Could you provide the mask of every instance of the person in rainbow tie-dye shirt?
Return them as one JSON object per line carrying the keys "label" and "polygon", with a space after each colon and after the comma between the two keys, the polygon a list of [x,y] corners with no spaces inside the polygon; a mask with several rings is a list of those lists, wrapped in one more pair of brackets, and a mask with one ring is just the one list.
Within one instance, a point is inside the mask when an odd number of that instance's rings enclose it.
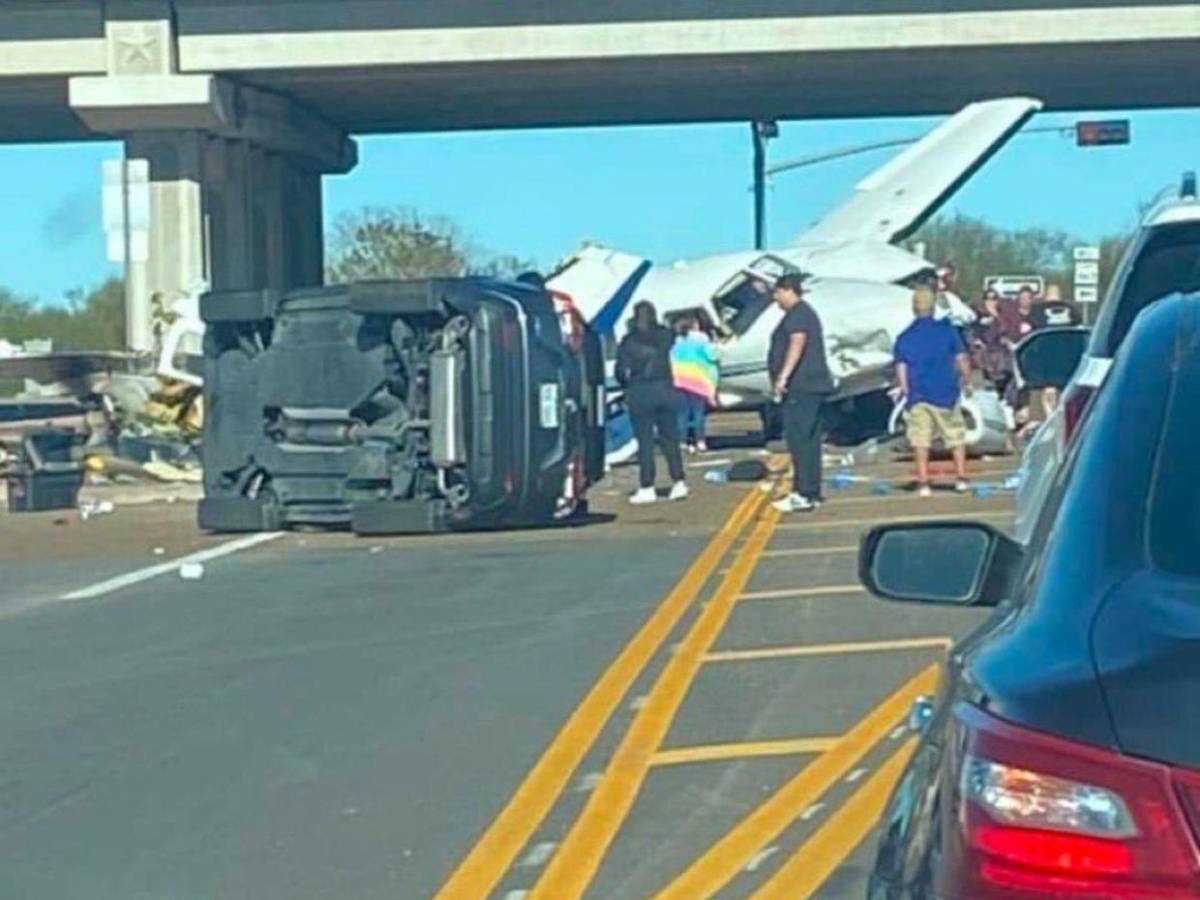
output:
{"label": "person in rainbow tie-dye shirt", "polygon": [[706,423],[708,407],[716,405],[716,395],[719,376],[717,352],[712,340],[698,316],[690,314],[678,322],[679,333],[671,352],[672,379],[680,398],[680,435],[691,452],[707,452]]}

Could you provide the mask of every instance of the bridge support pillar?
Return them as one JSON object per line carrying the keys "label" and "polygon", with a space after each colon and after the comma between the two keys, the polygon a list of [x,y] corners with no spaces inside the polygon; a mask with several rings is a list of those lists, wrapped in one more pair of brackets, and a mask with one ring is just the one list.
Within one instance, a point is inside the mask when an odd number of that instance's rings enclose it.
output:
{"label": "bridge support pillar", "polygon": [[132,266],[127,285],[130,346],[140,350],[153,350],[150,326],[156,300],[166,306],[204,286],[227,289],[285,288],[321,284],[324,275],[321,174],[347,172],[358,162],[355,144],[341,129],[281,95],[261,91],[216,75],[178,72],[170,3],[165,0],[130,0],[107,7],[108,75],[71,78],[69,88],[71,108],[91,130],[124,139],[127,158],[147,160],[150,180],[150,228],[147,259]]}

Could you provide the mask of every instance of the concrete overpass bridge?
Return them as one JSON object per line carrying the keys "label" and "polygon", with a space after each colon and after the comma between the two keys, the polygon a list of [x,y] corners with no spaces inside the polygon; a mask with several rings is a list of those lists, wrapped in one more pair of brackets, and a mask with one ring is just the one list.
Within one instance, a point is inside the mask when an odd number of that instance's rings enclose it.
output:
{"label": "concrete overpass bridge", "polygon": [[320,174],[347,171],[356,163],[353,134],[469,128],[945,113],[973,99],[1011,93],[1034,94],[1056,109],[1200,105],[1200,4],[1159,0],[591,0],[106,0],[0,0],[0,141],[73,140],[102,136],[122,138],[130,156],[149,159],[153,188],[149,289],[171,296],[202,278],[219,287],[254,287],[313,284],[322,278]]}

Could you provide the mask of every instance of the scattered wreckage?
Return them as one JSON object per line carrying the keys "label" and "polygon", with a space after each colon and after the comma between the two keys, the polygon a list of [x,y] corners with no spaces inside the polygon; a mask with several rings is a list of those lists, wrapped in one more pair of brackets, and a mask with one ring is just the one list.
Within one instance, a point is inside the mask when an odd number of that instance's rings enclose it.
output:
{"label": "scattered wreckage", "polygon": [[[604,475],[605,373],[599,341],[575,310],[538,287],[479,279],[440,279],[333,286],[284,292],[216,292],[182,302],[162,332],[158,359],[119,353],[22,353],[0,361],[0,378],[25,385],[17,399],[0,402],[0,434],[7,436],[17,509],[72,506],[82,477],[116,482],[141,479],[204,483],[199,525],[212,531],[251,531],[303,526],[346,528],[370,534],[532,526],[573,519],[587,512],[587,489]],[[35,443],[56,440],[55,462],[39,457]],[[52,469],[58,470],[60,491],[52,496],[45,487]]]}
{"label": "scattered wreckage", "polygon": [[[200,483],[200,445],[204,414],[202,387],[158,372],[155,359],[130,353],[106,352],[54,352],[42,347],[33,352],[10,345],[0,361],[0,379],[13,395],[0,401],[0,474],[5,475],[9,508],[17,511],[74,506],[68,485],[75,480],[74,495],[86,477],[91,483],[128,482]],[[67,477],[69,462],[78,476]],[[71,458],[63,457],[69,445]]]}

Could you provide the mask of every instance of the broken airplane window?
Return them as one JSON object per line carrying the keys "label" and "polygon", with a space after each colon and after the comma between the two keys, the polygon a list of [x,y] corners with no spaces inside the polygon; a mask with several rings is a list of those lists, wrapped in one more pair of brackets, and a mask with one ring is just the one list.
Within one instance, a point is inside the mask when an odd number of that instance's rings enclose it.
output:
{"label": "broken airplane window", "polygon": [[718,318],[726,331],[736,336],[744,335],[772,303],[771,288],[778,278],[794,268],[776,257],[764,256],[756,260],[719,289],[713,299]]}

